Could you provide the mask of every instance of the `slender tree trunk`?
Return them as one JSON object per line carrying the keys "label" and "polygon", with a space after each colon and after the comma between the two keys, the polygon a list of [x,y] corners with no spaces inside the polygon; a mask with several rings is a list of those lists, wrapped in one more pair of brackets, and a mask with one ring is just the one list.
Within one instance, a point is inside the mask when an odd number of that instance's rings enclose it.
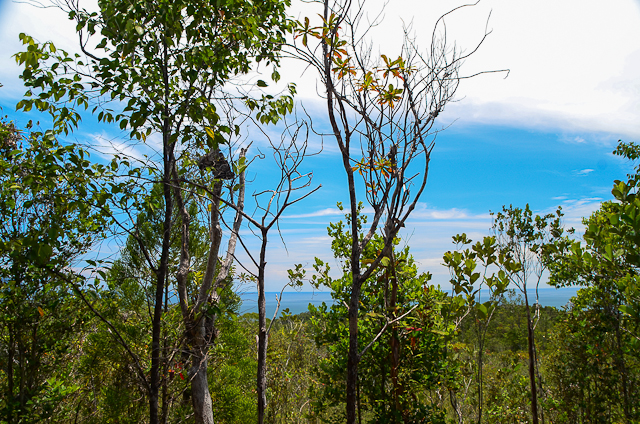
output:
{"label": "slender tree trunk", "polygon": [[[178,187],[179,181],[177,169],[173,169],[175,195],[182,222],[182,245],[179,269],[177,275],[179,300],[186,329],[186,342],[190,349],[191,359],[189,374],[193,406],[196,424],[214,424],[212,399],[209,391],[207,370],[209,347],[216,337],[215,318],[202,309],[209,303],[219,304],[219,297],[215,291],[226,279],[230,271],[236,244],[238,232],[242,221],[242,211],[244,207],[244,189],[245,177],[244,170],[240,175],[240,189],[238,195],[237,211],[227,250],[227,257],[222,266],[218,266],[222,233],[219,207],[223,184],[221,178],[214,183],[210,215],[210,243],[205,272],[198,293],[197,298],[191,309],[188,306],[187,280],[190,271],[189,232],[189,214],[181,192]],[[244,157],[247,149],[242,149],[239,157]]]}
{"label": "slender tree trunk", "polygon": [[[350,301],[348,314],[349,322],[349,348],[347,362],[347,375],[346,402],[347,424],[356,424],[358,368],[359,357],[358,352],[358,310],[360,294],[360,281],[354,277],[351,297]],[[355,215],[352,215],[355,221]]]}
{"label": "slender tree trunk", "polygon": [[189,376],[191,380],[192,398],[196,424],[214,424],[213,416],[211,395],[209,391],[207,373],[207,356],[208,356],[204,322],[203,318],[195,331],[197,333],[196,342],[192,349],[191,356],[191,368],[189,372]]}
{"label": "slender tree trunk", "polygon": [[164,198],[166,207],[163,228],[163,239],[160,265],[157,271],[156,288],[154,310],[152,325],[152,339],[151,364],[149,388],[149,409],[150,407],[149,420],[150,424],[158,424],[158,407],[160,380],[159,373],[161,363],[160,352],[161,324],[163,309],[164,286],[168,269],[168,258],[170,243],[171,219],[173,208],[173,202],[171,196],[171,190],[168,178],[170,174],[170,164],[165,156],[165,174],[167,179],[163,185]]}
{"label": "slender tree trunk", "polygon": [[169,76],[167,71],[168,61],[168,47],[165,40],[163,40],[163,56],[162,63],[164,94],[164,117],[162,126],[163,146],[163,194],[165,205],[165,214],[163,224],[163,230],[160,263],[156,273],[156,287],[154,309],[152,323],[151,366],[149,384],[149,424],[159,424],[158,403],[160,382],[159,373],[161,364],[160,349],[161,328],[163,311],[164,286],[168,271],[168,263],[172,223],[173,201],[171,194],[171,174],[174,162],[173,151],[175,144],[171,142],[171,129],[170,112],[168,108],[169,84]]}
{"label": "slender tree trunk", "polygon": [[262,232],[262,245],[260,255],[260,264],[258,276],[258,312],[259,316],[258,349],[257,389],[258,401],[258,424],[263,424],[267,405],[266,400],[266,390],[267,386],[266,375],[266,360],[268,339],[266,323],[266,304],[264,283],[266,262],[265,258],[267,242],[267,231],[263,227]]}
{"label": "slender tree trunk", "polygon": [[529,304],[525,286],[524,290],[525,304],[527,316],[528,341],[529,373],[531,397],[531,404],[532,420],[533,424],[538,424],[538,406],[537,391],[535,373],[535,359],[534,336],[533,325],[531,317]]}
{"label": "slender tree trunk", "polygon": [[449,395],[450,403],[456,414],[457,420],[458,420],[458,424],[463,424],[462,413],[459,406],[457,401],[457,397],[455,393],[452,389],[449,389]]}
{"label": "slender tree trunk", "polygon": [[[161,419],[162,424],[167,424],[169,406],[168,395],[168,382],[167,378],[170,364],[168,363],[166,353],[168,350],[168,336],[166,327],[163,336],[163,352],[164,350],[162,371],[163,375],[162,382],[162,396]],[[166,314],[168,309],[168,285],[165,281],[164,308],[164,314]]]}
{"label": "slender tree trunk", "polygon": [[[216,273],[222,233],[219,223],[219,203],[217,199],[212,202],[211,213],[211,237],[205,273],[196,302],[190,310],[186,307],[187,297],[187,282],[189,271],[189,257],[188,244],[190,239],[189,232],[189,215],[183,200],[181,193],[176,193],[182,218],[183,245],[179,269],[177,277],[182,308],[183,318],[187,327],[187,341],[190,348],[191,360],[190,369],[188,374],[191,381],[191,392],[196,424],[214,424],[211,396],[208,385],[208,377],[207,373],[209,341],[206,329],[207,320],[202,309],[208,298],[210,289]],[[217,181],[214,185],[214,193],[217,198],[221,195],[222,181]],[[177,178],[177,171],[174,171],[174,178]]]}
{"label": "slender tree trunk", "polygon": [[8,424],[12,424],[13,418],[13,406],[14,386],[13,365],[15,352],[14,347],[14,338],[13,329],[10,323],[8,327],[9,337],[9,345],[8,350],[7,377],[8,381],[6,403],[7,401],[7,414]]}
{"label": "slender tree trunk", "polygon": [[616,339],[616,358],[615,362],[621,377],[621,381],[623,396],[623,409],[625,417],[625,423],[627,424],[631,422],[631,412],[628,388],[628,375],[624,357],[624,352],[622,348],[622,335],[620,329],[620,316],[619,312],[614,312],[616,315],[615,327]]}

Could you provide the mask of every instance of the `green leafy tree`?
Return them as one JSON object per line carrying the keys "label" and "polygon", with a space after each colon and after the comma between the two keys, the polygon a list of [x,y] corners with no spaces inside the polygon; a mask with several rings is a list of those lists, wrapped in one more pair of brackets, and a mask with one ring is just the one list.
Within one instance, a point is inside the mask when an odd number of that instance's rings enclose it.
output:
{"label": "green leafy tree", "polygon": [[[548,256],[549,252],[553,250],[556,243],[562,239],[563,231],[560,219],[562,215],[560,207],[554,214],[534,215],[527,203],[526,208],[503,207],[502,211],[495,214],[492,230],[496,239],[499,259],[496,263],[512,287],[513,285],[522,294],[527,318],[528,362],[531,399],[531,405],[532,423],[537,424],[542,417],[544,421],[543,410],[539,406],[538,398],[544,393],[539,367],[539,362],[535,339],[535,331],[541,309],[538,297],[538,289],[544,274],[549,265]],[[531,305],[529,298],[529,288],[535,288],[535,302]]]}
{"label": "green leafy tree", "polygon": [[603,292],[601,285],[582,288],[572,300],[572,309],[565,319],[555,326],[550,338],[551,342],[544,357],[543,367],[547,380],[549,395],[545,402],[549,417],[554,422],[581,422],[600,423],[619,422],[630,423],[635,422],[638,412],[632,399],[637,399],[640,370],[640,363],[631,346],[630,339],[621,333],[620,325],[621,319],[616,310],[620,303]]}
{"label": "green leafy tree", "polygon": [[[182,248],[177,273],[179,303],[191,353],[189,374],[196,423],[213,423],[211,398],[207,382],[207,326],[206,311],[218,301],[216,288],[222,285],[231,266],[241,215],[236,215],[224,264],[218,264],[221,236],[220,203],[225,178],[234,180],[229,186],[241,191],[239,196],[230,195],[233,203],[242,204],[244,185],[240,178],[243,159],[239,158],[234,175],[215,166],[220,155],[220,147],[240,132],[231,120],[222,120],[216,102],[222,95],[221,87],[232,78],[248,72],[255,61],[277,64],[277,52],[289,27],[285,12],[288,0],[199,3],[187,0],[128,1],[103,0],[98,3],[100,12],[88,12],[75,2],[64,2],[63,7],[75,22],[83,55],[73,55],[57,49],[51,42],[40,44],[27,35],[20,36],[28,50],[16,55],[17,62],[24,67],[22,78],[29,91],[17,107],[27,111],[33,108],[51,113],[57,130],[66,133],[80,122],[80,110],[90,108],[100,121],[116,123],[134,139],[145,141],[152,134],[159,134],[162,141],[161,162],[151,169],[151,179],[162,185],[164,210],[158,261],[145,244],[134,221],[117,224],[138,241],[148,266],[155,274],[155,291],[152,316],[151,369],[145,383],[149,404],[150,423],[157,423],[162,362],[161,350],[165,289],[168,280],[172,227],[179,224],[182,234]],[[207,256],[207,269],[196,284],[190,285],[189,270],[193,253],[189,251],[190,219],[185,193],[194,191],[187,179],[213,186],[212,208],[207,214],[212,235]],[[144,201],[148,192],[139,189],[141,197],[122,189],[117,179],[112,190],[114,204],[134,216],[137,208],[151,206]],[[279,113],[290,110],[291,96],[276,100],[269,97],[247,104],[267,120],[275,121]],[[141,170],[124,169],[128,176],[141,177]],[[120,169],[119,157],[113,161],[114,170]],[[201,172],[193,170],[199,156]],[[174,225],[174,213],[177,209],[180,220]],[[97,38],[95,48],[89,42]],[[272,78],[279,79],[275,69]]]}
{"label": "green leafy tree", "polygon": [[[488,329],[501,297],[509,283],[507,276],[503,270],[489,274],[489,268],[496,265],[498,261],[504,260],[505,256],[499,255],[495,237],[485,237],[482,242],[477,242],[471,245],[472,241],[464,234],[453,237],[453,241],[459,248],[455,251],[449,251],[444,254],[444,263],[449,269],[451,277],[450,281],[455,294],[461,296],[466,305],[466,311],[461,319],[465,317],[472,321],[476,337],[476,368],[475,372],[477,391],[477,422],[481,424],[484,402],[483,396],[484,390],[483,364],[486,338]],[[489,291],[489,298],[483,302],[481,298],[481,292],[483,288]],[[454,407],[461,421],[461,413],[454,403]],[[467,244],[472,246],[464,248]]]}
{"label": "green leafy tree", "polygon": [[[633,422],[638,419],[640,413],[633,400],[637,398],[637,372],[631,372],[638,367],[636,359],[640,351],[639,324],[638,270],[640,263],[638,254],[640,222],[640,202],[635,195],[640,177],[638,167],[626,182],[615,181],[612,193],[616,201],[604,203],[585,223],[584,243],[566,239],[559,242],[550,258],[551,268],[551,282],[560,287],[569,285],[584,286],[575,297],[572,317],[563,328],[562,337],[572,337],[578,345],[562,354],[579,356],[581,361],[591,365],[575,372],[584,376],[585,384],[577,394],[574,390],[559,391],[567,406],[571,403],[568,398],[580,399],[576,408],[570,408],[571,413],[581,411],[598,420],[622,419],[626,422]],[[634,161],[640,157],[640,148],[635,144],[620,143],[613,153]],[[555,368],[556,376],[570,372]],[[617,415],[619,408],[622,412],[621,417]]]}
{"label": "green leafy tree", "polygon": [[82,200],[96,183],[99,173],[89,165],[87,153],[73,145],[60,145],[50,130],[44,133],[33,131],[24,136],[14,125],[3,120],[0,124],[0,211],[0,284],[0,344],[2,351],[0,389],[3,394],[0,401],[0,420],[7,423],[34,422],[51,417],[55,413],[61,416],[60,402],[77,388],[64,375],[80,334],[84,330],[89,318],[75,294],[82,288],[67,283],[65,277],[101,235],[106,221],[91,206]]}
{"label": "green leafy tree", "polygon": [[[359,304],[361,318],[358,344],[365,347],[359,352],[358,417],[366,422],[443,422],[443,414],[438,405],[431,401],[426,393],[437,388],[450,386],[456,367],[447,358],[447,343],[453,335],[454,326],[445,321],[443,314],[446,296],[442,291],[427,285],[431,274],[419,274],[407,247],[399,252],[392,250],[390,257],[381,262],[363,286]],[[351,297],[350,250],[352,245],[348,228],[351,218],[347,214],[347,229],[342,222],[329,225],[333,253],[342,263],[344,276],[338,279],[328,277],[329,267],[317,258],[315,266],[319,273],[312,280],[331,289],[334,303],[330,308],[325,303],[319,308],[310,307],[316,327],[316,344],[328,348],[328,357],[320,363],[319,381],[323,385],[314,387],[318,397],[315,401],[314,414],[332,422],[344,422],[344,416],[331,410],[345,401],[345,382],[344,369],[349,343],[347,302]],[[383,238],[375,235],[362,258],[363,265],[372,263],[384,246]],[[366,216],[358,215],[357,220],[360,231],[367,224]],[[394,247],[400,242],[396,237]]]}

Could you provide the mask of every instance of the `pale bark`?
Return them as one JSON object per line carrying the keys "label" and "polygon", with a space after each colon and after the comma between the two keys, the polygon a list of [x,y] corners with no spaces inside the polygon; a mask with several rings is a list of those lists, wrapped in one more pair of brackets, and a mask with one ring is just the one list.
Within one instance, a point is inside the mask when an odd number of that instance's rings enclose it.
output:
{"label": "pale bark", "polygon": [[[208,362],[208,350],[215,336],[215,317],[207,316],[202,307],[208,302],[218,304],[219,298],[215,290],[228,278],[234,256],[238,234],[242,221],[242,215],[244,206],[245,180],[244,172],[239,176],[240,186],[236,207],[236,215],[227,248],[226,261],[219,267],[219,254],[222,237],[219,208],[223,185],[222,180],[216,180],[211,195],[210,227],[211,237],[205,272],[194,304],[190,308],[188,304],[187,281],[190,269],[189,234],[189,224],[190,218],[179,186],[177,173],[174,168],[174,194],[177,200],[181,223],[182,236],[180,261],[177,274],[178,288],[181,309],[186,329],[186,343],[189,349],[190,359],[190,366],[188,374],[191,384],[191,396],[196,424],[214,424],[213,406],[208,384],[207,366]],[[244,157],[246,150],[242,149],[239,157]]]}

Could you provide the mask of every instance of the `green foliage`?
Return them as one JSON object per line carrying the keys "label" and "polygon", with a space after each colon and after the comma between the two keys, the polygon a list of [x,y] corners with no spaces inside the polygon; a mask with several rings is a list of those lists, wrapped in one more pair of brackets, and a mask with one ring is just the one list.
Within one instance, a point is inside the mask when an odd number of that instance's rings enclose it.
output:
{"label": "green foliage", "polygon": [[[459,320],[466,318],[472,321],[476,337],[472,344],[477,358],[473,372],[477,387],[477,405],[478,421],[481,421],[484,403],[483,398],[483,363],[487,330],[498,304],[499,299],[506,289],[509,283],[506,273],[502,269],[497,273],[488,274],[489,267],[495,266],[497,261],[509,263],[509,257],[505,255],[498,255],[498,248],[495,237],[485,237],[482,242],[478,242],[472,245],[472,241],[464,234],[452,237],[458,248],[456,251],[444,253],[444,265],[448,267],[451,277],[452,288],[456,295],[455,303],[459,305],[465,304],[465,308],[459,308]],[[489,290],[489,299],[482,302],[480,296],[480,292],[484,286]],[[463,248],[468,245],[472,247]]]}
{"label": "green foliage", "polygon": [[81,289],[65,280],[69,267],[77,264],[78,257],[87,252],[103,230],[106,220],[82,199],[98,184],[99,170],[89,167],[88,154],[73,145],[64,146],[58,143],[51,132],[32,132],[27,136],[22,135],[12,124],[2,120],[0,126],[0,220],[0,299],[0,345],[3,351],[0,361],[1,374],[0,383],[0,419],[9,422],[32,422],[50,417],[54,412],[62,416],[66,411],[58,404],[77,389],[64,373],[70,356],[76,351],[79,334],[89,320],[81,303],[73,294]]}
{"label": "green foliage", "polygon": [[316,370],[320,361],[325,355],[324,349],[317,346],[314,340],[314,327],[308,313],[293,316],[283,313],[283,317],[276,321],[269,335],[268,372],[269,381],[268,385],[267,400],[269,405],[265,421],[271,423],[307,423],[310,409],[310,395],[319,385],[316,379]]}
{"label": "green foliage", "polygon": [[220,331],[216,344],[212,348],[209,378],[211,394],[214,405],[214,416],[217,422],[230,424],[234,423],[255,422],[257,418],[257,411],[256,384],[255,380],[257,364],[255,333],[257,314],[246,314],[240,317],[232,315],[220,317],[218,324]]}
{"label": "green foliage", "polygon": [[[428,285],[430,274],[418,274],[417,267],[407,248],[380,261],[380,266],[363,285],[360,301],[359,345],[365,349],[360,353],[359,372],[359,412],[365,422],[421,422],[428,419],[438,423],[442,418],[441,413],[426,395],[429,391],[452,385],[455,368],[447,356],[447,344],[453,335],[453,326],[444,319],[443,312],[448,302],[446,295],[437,288]],[[327,357],[320,362],[317,379],[320,384],[312,387],[312,416],[328,422],[341,422],[345,419],[336,407],[344,403],[346,378],[345,374],[348,345],[347,305],[350,299],[351,281],[349,264],[351,240],[349,232],[344,230],[343,221],[329,226],[334,255],[343,262],[344,276],[335,280],[328,276],[328,266],[317,258],[315,267],[318,277],[314,281],[331,289],[334,302],[332,306],[310,307],[317,346],[327,349]],[[385,243],[377,234],[368,245],[362,257],[363,264],[371,264]],[[359,229],[366,220],[365,216],[357,215]],[[347,214],[347,222],[352,218]],[[400,243],[398,238],[393,245]]]}
{"label": "green foliage", "polygon": [[[640,414],[635,401],[637,397],[638,355],[640,351],[638,277],[639,258],[638,247],[640,201],[636,197],[636,189],[640,176],[637,167],[635,173],[628,176],[628,182],[615,181],[612,192],[616,201],[603,203],[600,209],[583,221],[586,227],[583,243],[566,239],[558,242],[551,254],[551,283],[560,286],[573,285],[584,286],[572,300],[574,304],[571,316],[558,331],[558,339],[574,341],[570,349],[558,349],[555,356],[564,363],[564,367],[551,367],[560,387],[558,397],[566,412],[564,416],[568,422],[580,414],[588,414],[594,421],[637,420]],[[634,161],[638,158],[639,146],[621,143],[613,153]],[[574,378],[580,378],[583,383],[578,387],[565,387]]]}
{"label": "green foliage", "polygon": [[640,362],[629,347],[629,338],[620,331],[620,316],[616,312],[616,304],[613,299],[602,296],[594,286],[579,290],[577,297],[572,298],[573,308],[563,321],[558,324],[551,335],[550,343],[544,362],[552,392],[549,398],[553,400],[550,410],[557,422],[578,422],[584,416],[588,417],[588,422],[627,422],[630,417],[633,422],[637,412],[633,399],[637,399],[639,394],[637,389],[640,375]]}
{"label": "green foliage", "polygon": [[[67,132],[79,124],[81,111],[91,108],[101,122],[118,123],[121,129],[129,131],[131,138],[144,139],[153,131],[176,134],[163,141],[187,143],[193,139],[200,148],[205,144],[214,148],[225,140],[224,135],[234,129],[220,122],[209,91],[236,75],[247,73],[254,62],[278,64],[278,51],[290,26],[285,16],[285,7],[289,5],[288,0],[195,3],[189,0],[122,1],[118,0],[101,0],[99,13],[77,8],[68,9],[69,19],[77,21],[76,29],[82,37],[99,38],[94,52],[86,51],[87,41],[82,41],[84,57],[57,49],[51,42],[40,44],[26,34],[19,37],[28,50],[14,55],[18,64],[25,67],[21,77],[29,90],[17,108],[27,111],[33,108],[52,114],[56,130]],[[280,112],[290,111],[290,96],[276,101],[275,110]],[[104,106],[113,101],[118,102],[113,109]],[[262,112],[272,120],[274,116],[268,111]]]}

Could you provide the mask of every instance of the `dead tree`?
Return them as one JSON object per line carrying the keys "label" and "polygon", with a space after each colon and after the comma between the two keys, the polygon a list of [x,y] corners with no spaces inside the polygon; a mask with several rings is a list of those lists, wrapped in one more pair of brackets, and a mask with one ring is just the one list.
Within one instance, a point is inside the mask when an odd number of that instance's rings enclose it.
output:
{"label": "dead tree", "polygon": [[[275,227],[279,230],[280,218],[287,208],[299,202],[318,190],[321,186],[311,187],[313,172],[304,173],[300,170],[303,160],[310,155],[307,151],[308,125],[303,121],[297,121],[293,124],[286,125],[280,140],[276,142],[269,140],[269,149],[273,157],[274,167],[280,173],[277,186],[257,191],[253,195],[255,202],[255,212],[251,215],[237,205],[219,196],[219,192],[200,186],[206,190],[212,198],[219,198],[220,202],[236,211],[237,215],[243,218],[259,241],[259,249],[257,253],[249,247],[248,239],[238,236],[239,228],[234,225],[233,231],[249,260],[247,264],[236,259],[236,263],[256,282],[258,293],[258,340],[257,344],[258,362],[256,379],[258,423],[264,423],[267,401],[266,397],[267,381],[267,359],[268,336],[271,326],[267,327],[265,288],[266,257],[270,231]],[[265,155],[259,154],[253,159],[266,159]]]}
{"label": "dead tree", "polygon": [[266,256],[269,232],[274,226],[278,226],[280,217],[288,207],[302,200],[318,190],[320,186],[311,189],[312,172],[302,173],[299,168],[307,154],[308,127],[303,121],[287,127],[279,142],[275,143],[271,142],[270,147],[276,166],[280,171],[280,177],[276,187],[257,192],[253,196],[256,203],[256,212],[253,217],[245,217],[249,224],[255,228],[260,244],[258,256],[247,248],[247,244],[241,240],[242,245],[250,259],[251,267],[243,266],[255,279],[258,291],[258,314],[259,318],[258,339],[258,367],[257,371],[258,423],[263,424],[267,405],[266,395],[267,383],[267,365],[266,361],[269,331],[271,327],[267,328],[266,317],[266,309],[265,286]]}
{"label": "dead tree", "polygon": [[[410,37],[410,28],[404,28],[405,40],[398,56],[384,55],[373,57],[371,44],[367,44],[366,33],[375,23],[364,23],[363,1],[357,3],[347,0],[317,0],[322,9],[322,19],[314,27],[308,17],[298,23],[296,37],[290,53],[317,70],[325,98],[331,133],[341,152],[343,167],[348,179],[349,209],[352,217],[357,216],[358,205],[364,198],[373,210],[373,216],[363,238],[358,237],[357,219],[351,219],[352,242],[350,262],[352,281],[348,316],[349,324],[349,347],[347,365],[346,414],[348,424],[356,423],[358,366],[363,353],[358,344],[358,308],[362,284],[369,278],[385,257],[391,258],[393,241],[415,207],[425,189],[431,154],[437,133],[436,119],[454,97],[462,77],[459,71],[462,62],[477,50],[487,35],[487,31],[471,52],[465,53],[448,44],[444,31],[444,19],[450,12],[439,18],[433,32],[431,42],[426,52],[421,52],[415,40]],[[361,263],[362,253],[376,232],[381,232],[385,245],[372,263]]]}

